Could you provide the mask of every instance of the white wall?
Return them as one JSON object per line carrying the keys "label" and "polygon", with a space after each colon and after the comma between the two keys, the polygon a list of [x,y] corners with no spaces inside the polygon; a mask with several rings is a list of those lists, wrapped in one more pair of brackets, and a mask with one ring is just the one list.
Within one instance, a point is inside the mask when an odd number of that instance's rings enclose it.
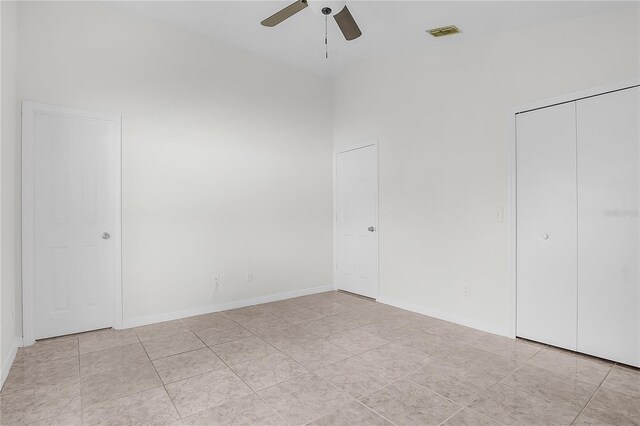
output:
{"label": "white wall", "polygon": [[[445,44],[409,54],[367,61],[353,66],[336,80],[334,91],[334,144],[336,149],[379,137],[380,211],[389,213],[389,220],[380,222],[380,265],[381,299],[495,332],[508,334],[510,326],[511,293],[508,275],[508,223],[494,223],[495,210],[507,207],[507,147],[509,142],[507,112],[510,108],[529,102],[640,76],[640,22],[636,8],[502,34],[473,41]],[[470,297],[464,297],[463,286],[470,286]]]}
{"label": "white wall", "polygon": [[17,99],[17,77],[16,73],[17,61],[17,3],[1,1],[0,5],[1,13],[1,100],[0,115],[1,119],[0,146],[0,274],[0,364],[2,368],[1,380],[4,380],[18,344],[22,337],[21,326],[21,303],[20,280],[21,274],[20,257],[20,189],[19,166],[20,159],[19,148],[19,103]]}
{"label": "white wall", "polygon": [[[109,4],[88,2],[24,2],[19,4],[19,98],[118,114],[123,116],[123,281],[125,326],[162,318],[164,314],[332,284],[331,82],[180,30],[133,15]],[[214,292],[213,275],[221,274],[221,284]],[[253,272],[253,281],[247,282],[244,273]]]}

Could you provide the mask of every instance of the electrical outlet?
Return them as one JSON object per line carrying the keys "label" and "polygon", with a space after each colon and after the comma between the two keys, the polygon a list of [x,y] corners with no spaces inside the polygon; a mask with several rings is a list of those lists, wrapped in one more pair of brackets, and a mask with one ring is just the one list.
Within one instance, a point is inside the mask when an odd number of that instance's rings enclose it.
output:
{"label": "electrical outlet", "polygon": [[221,280],[219,275],[217,275],[213,277],[213,282],[216,287],[219,286]]}
{"label": "electrical outlet", "polygon": [[502,207],[498,207],[500,208],[497,208],[495,213],[494,220],[492,220],[496,223],[503,223],[504,221],[504,210]]}
{"label": "electrical outlet", "polygon": [[470,287],[467,285],[466,284],[463,288],[463,292],[465,297],[470,297]]}
{"label": "electrical outlet", "polygon": [[251,282],[253,278],[253,273],[251,272],[247,272],[246,275],[246,280],[247,282]]}

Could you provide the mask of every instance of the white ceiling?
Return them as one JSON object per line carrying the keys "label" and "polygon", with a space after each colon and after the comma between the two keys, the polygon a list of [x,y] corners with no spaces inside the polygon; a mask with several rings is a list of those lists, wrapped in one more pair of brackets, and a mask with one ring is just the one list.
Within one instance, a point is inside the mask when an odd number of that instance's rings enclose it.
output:
{"label": "white ceiling", "polygon": [[[515,29],[600,13],[624,7],[639,7],[636,1],[348,1],[349,9],[363,32],[363,36],[351,42],[346,42],[332,18],[329,22],[329,59],[324,58],[324,17],[316,14],[309,7],[274,28],[262,27],[259,22],[295,0],[275,1],[137,1],[118,3],[119,6],[153,19],[173,25],[326,77],[336,76],[351,63],[368,58],[406,51],[439,43],[449,43]],[[462,34],[436,39],[425,34],[426,29],[452,24],[463,30]]]}

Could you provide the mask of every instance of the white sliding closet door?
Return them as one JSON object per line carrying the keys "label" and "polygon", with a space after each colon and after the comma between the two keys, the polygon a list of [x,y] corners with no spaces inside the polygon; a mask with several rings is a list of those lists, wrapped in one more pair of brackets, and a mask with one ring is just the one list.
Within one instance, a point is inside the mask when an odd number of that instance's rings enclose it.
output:
{"label": "white sliding closet door", "polygon": [[640,206],[640,131],[640,89],[637,87],[577,101],[578,161],[578,310],[578,351],[634,365],[640,365],[640,225],[638,214]]}
{"label": "white sliding closet door", "polygon": [[576,349],[577,262],[576,243],[577,236],[576,167],[576,129],[575,102],[522,113],[517,116],[517,258],[517,335],[528,339],[540,341],[568,349]]}

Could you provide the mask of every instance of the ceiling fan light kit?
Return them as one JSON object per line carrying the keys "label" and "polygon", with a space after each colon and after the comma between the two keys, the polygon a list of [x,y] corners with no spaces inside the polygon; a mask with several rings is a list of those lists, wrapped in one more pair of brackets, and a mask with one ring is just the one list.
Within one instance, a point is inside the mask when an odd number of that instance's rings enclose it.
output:
{"label": "ceiling fan light kit", "polygon": [[346,5],[346,0],[339,1],[341,0],[310,0],[309,7],[311,11],[317,15],[334,15],[342,10]]}

